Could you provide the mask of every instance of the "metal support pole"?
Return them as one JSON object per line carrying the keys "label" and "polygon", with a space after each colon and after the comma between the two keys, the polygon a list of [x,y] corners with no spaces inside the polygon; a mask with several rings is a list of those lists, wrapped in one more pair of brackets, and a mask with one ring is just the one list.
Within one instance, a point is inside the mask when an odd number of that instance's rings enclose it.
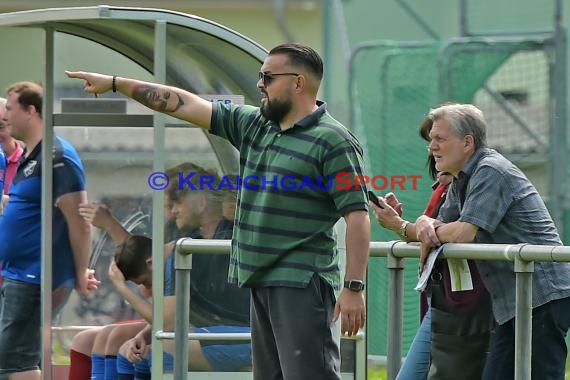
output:
{"label": "metal support pole", "polygon": [[568,196],[568,153],[567,96],[567,33],[562,20],[563,10],[562,0],[557,0],[555,5],[554,60],[552,67],[551,84],[551,91],[554,101],[551,123],[551,168],[550,179],[551,183],[549,209],[558,228],[561,239],[565,241],[565,210],[569,206],[567,202]]}
{"label": "metal support pole", "polygon": [[[153,234],[152,250],[153,264],[153,294],[163,294],[164,290],[164,197],[163,191],[154,191],[152,196],[153,208],[152,228]],[[155,24],[154,37],[154,73],[155,81],[162,84],[166,82],[166,60],[167,22],[158,19]],[[153,171],[158,172],[164,172],[165,168],[165,114],[155,112],[153,116],[153,146],[154,150]],[[162,342],[155,339],[153,333],[152,346],[152,378],[159,378],[163,376],[163,347]],[[164,317],[164,299],[160,297],[160,301],[153,302],[153,317],[152,324],[153,332],[163,329]]]}
{"label": "metal support pole", "polygon": [[459,29],[459,33],[461,37],[464,37],[469,36],[470,32],[469,33],[468,12],[468,6],[467,1],[469,0],[460,0],[459,3],[459,22],[460,20]]}
{"label": "metal support pole", "polygon": [[[333,37],[332,33],[333,29],[332,26],[334,22],[333,19],[333,11],[331,3],[325,0],[322,4],[323,46],[323,60],[329,64],[332,64]],[[332,93],[330,84],[333,76],[329,74],[329,66],[325,71],[323,80],[321,86],[321,91],[324,101],[331,102],[331,93]]]}
{"label": "metal support pole", "polygon": [[53,118],[54,70],[55,32],[53,28],[45,28],[45,61],[43,107],[42,111],[44,127],[42,143],[42,174],[41,178],[42,190],[41,209],[42,207],[41,222],[42,227],[41,238],[41,276],[42,280],[41,289],[42,321],[42,368],[42,378],[46,380],[52,380],[52,338],[51,334],[52,316],[52,278],[53,268],[52,264],[53,216],[53,146],[54,134]]}
{"label": "metal support pole", "polygon": [[416,10],[405,1],[407,0],[395,0],[396,4],[400,5],[404,11],[408,14],[427,35],[435,40],[440,40],[441,38],[439,34],[431,27],[430,23],[425,20],[419,13],[415,11]]}
{"label": "metal support pole", "polygon": [[189,330],[189,316],[190,294],[190,282],[192,263],[192,254],[183,255],[178,252],[178,242],[177,245],[175,263],[175,292],[177,299],[176,305],[175,326],[175,352],[177,353],[174,357],[174,380],[182,380],[187,378],[188,366],[188,352],[189,342],[187,338]]}
{"label": "metal support pole", "polygon": [[389,380],[395,379],[400,368],[402,359],[403,309],[403,275],[404,263],[402,258],[394,256],[393,250],[394,246],[397,242],[394,242],[387,257],[387,267],[389,271],[389,295],[388,318],[388,332],[389,330],[387,345],[387,374]]}
{"label": "metal support pole", "polygon": [[522,259],[520,254],[524,244],[520,245],[515,260],[514,267],[516,278],[516,303],[515,326],[515,373],[514,378],[518,380],[531,380],[531,375],[532,334],[532,277],[534,270],[534,261],[526,261]]}
{"label": "metal support pole", "polygon": [[367,346],[366,333],[356,336],[355,343],[355,357],[354,380],[367,380]]}

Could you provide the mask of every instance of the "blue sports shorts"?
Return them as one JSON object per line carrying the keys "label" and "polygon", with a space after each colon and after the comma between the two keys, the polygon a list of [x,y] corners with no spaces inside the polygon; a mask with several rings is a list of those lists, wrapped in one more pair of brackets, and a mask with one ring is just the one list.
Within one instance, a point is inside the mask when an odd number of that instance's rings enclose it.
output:
{"label": "blue sports shorts", "polygon": [[[208,361],[214,371],[221,372],[233,372],[248,367],[252,367],[251,347],[251,343],[241,343],[241,342],[229,344],[216,344],[215,341],[207,341],[214,343],[206,345],[201,341],[203,355]],[[248,333],[251,331],[250,327],[226,326],[211,326],[213,327],[193,328],[191,332],[198,333]],[[171,354],[165,352],[164,357],[164,372],[173,372],[173,359]]]}

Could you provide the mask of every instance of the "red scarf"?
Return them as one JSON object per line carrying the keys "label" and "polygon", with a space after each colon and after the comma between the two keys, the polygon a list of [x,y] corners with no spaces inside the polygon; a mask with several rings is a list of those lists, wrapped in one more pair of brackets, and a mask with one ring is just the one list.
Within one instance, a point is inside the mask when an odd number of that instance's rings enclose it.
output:
{"label": "red scarf", "polygon": [[11,184],[16,173],[19,162],[21,157],[23,153],[23,149],[19,143],[15,140],[16,147],[15,151],[7,158],[7,167],[5,177],[5,185],[3,190],[2,188],[4,194],[8,194],[10,184]]}
{"label": "red scarf", "polygon": [[[448,186],[440,183],[438,183],[437,186],[432,193],[429,201],[423,214],[432,218],[436,218],[440,207],[445,199],[446,194]],[[420,298],[420,322],[426,314],[428,308],[427,297],[423,291]]]}
{"label": "red scarf", "polygon": [[438,184],[434,191],[433,191],[429,201],[423,214],[432,218],[436,218],[440,207],[445,198],[446,192],[448,185],[444,185],[438,182]]}

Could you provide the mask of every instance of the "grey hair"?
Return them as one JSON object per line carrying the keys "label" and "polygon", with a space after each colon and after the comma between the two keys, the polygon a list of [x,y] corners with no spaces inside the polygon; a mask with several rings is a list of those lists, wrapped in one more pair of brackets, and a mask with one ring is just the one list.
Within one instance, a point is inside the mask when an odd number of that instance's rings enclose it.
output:
{"label": "grey hair", "polygon": [[4,98],[0,97],[0,106],[5,106],[7,102],[8,101]]}
{"label": "grey hair", "polygon": [[472,104],[448,104],[430,110],[428,117],[433,122],[439,119],[444,119],[448,121],[456,136],[462,138],[470,134],[473,138],[476,149],[487,146],[486,137],[486,128],[487,124],[484,117],[483,112]]}

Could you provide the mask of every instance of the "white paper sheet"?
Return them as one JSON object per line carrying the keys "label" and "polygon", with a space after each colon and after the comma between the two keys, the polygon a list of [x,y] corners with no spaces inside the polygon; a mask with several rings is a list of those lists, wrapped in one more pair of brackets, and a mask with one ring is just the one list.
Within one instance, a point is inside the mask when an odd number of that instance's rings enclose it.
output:
{"label": "white paper sheet", "polygon": [[421,292],[425,290],[436,260],[438,256],[443,250],[443,245],[433,249],[429,254],[426,260],[424,267],[417,284],[414,290]]}

